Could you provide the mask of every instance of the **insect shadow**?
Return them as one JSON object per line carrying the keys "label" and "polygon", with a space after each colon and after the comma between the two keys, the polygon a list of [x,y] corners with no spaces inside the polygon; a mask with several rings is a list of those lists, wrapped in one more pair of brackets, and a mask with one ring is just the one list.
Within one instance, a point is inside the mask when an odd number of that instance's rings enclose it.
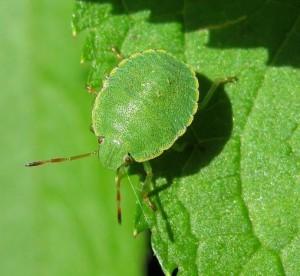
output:
{"label": "insect shadow", "polygon": [[[215,93],[208,106],[204,110],[200,110],[195,114],[193,122],[187,129],[186,133],[168,150],[158,157],[150,161],[153,169],[153,190],[149,193],[150,198],[155,198],[155,203],[158,210],[166,222],[166,226],[171,242],[173,239],[173,234],[170,226],[168,222],[168,216],[163,207],[163,195],[171,186],[175,178],[196,174],[203,168],[209,165],[212,160],[220,153],[230,137],[232,131],[233,123],[232,109],[230,101],[224,90],[224,86],[220,86]],[[197,73],[197,77],[200,85],[200,96],[199,105],[206,94],[213,82],[208,79],[203,75]],[[129,173],[136,174],[140,174],[142,179],[145,177],[143,168],[140,163],[136,163],[130,168]]]}

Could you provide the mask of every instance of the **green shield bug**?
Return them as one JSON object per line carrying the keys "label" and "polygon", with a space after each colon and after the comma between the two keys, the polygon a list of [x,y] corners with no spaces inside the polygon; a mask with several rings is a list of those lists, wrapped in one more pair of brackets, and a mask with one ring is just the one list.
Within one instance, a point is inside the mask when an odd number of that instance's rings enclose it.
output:
{"label": "green shield bug", "polygon": [[[99,149],[95,152],[64,158],[54,158],[49,160],[37,161],[26,164],[26,166],[35,166],[47,163],[61,162],[98,154],[100,160],[104,167],[117,171],[116,178],[118,210],[118,221],[121,222],[120,194],[120,181],[125,172],[125,168],[132,162],[138,162],[143,163],[146,174],[143,190],[146,191],[151,183],[152,171],[149,161],[158,156],[171,147],[180,136],[184,134],[188,126],[192,123],[194,115],[198,109],[205,107],[219,84],[233,80],[235,78],[229,78],[215,82],[198,108],[199,93],[198,88],[198,81],[194,72],[185,64],[163,50],[148,50],[143,52],[135,54],[128,58],[121,61],[104,82],[102,90],[97,95],[92,112],[92,129],[98,140]],[[153,209],[155,208],[144,191],[144,197]]]}

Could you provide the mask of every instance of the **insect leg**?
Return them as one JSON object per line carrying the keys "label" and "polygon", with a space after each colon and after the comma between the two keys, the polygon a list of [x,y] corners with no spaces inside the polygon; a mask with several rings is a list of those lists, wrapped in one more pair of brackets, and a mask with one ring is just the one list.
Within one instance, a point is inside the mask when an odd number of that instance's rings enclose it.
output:
{"label": "insect leg", "polygon": [[214,81],[209,90],[204,98],[200,103],[199,108],[201,110],[205,109],[210,101],[214,94],[217,90],[220,85],[223,85],[229,82],[233,82],[238,80],[237,79],[234,75],[233,77],[229,77],[222,79],[218,79]]}
{"label": "insect leg", "polygon": [[98,92],[96,88],[91,86],[92,85],[87,85],[86,88],[87,92],[92,95],[97,96]]}
{"label": "insect leg", "polygon": [[117,169],[115,180],[116,184],[116,188],[117,196],[116,194],[117,206],[117,215],[118,223],[121,224],[122,220],[121,202],[121,195],[120,186],[123,175],[124,177],[125,171],[125,167],[126,166],[122,165]]}
{"label": "insect leg", "polygon": [[119,60],[123,60],[124,58],[120,51],[117,47],[112,47],[111,50],[116,56]]}
{"label": "insect leg", "polygon": [[146,172],[146,177],[143,185],[142,194],[144,201],[148,204],[151,209],[155,211],[156,209],[156,207],[149,197],[149,192],[151,188],[152,184],[152,182],[153,174],[151,165],[149,161],[145,161],[143,164],[145,172]]}

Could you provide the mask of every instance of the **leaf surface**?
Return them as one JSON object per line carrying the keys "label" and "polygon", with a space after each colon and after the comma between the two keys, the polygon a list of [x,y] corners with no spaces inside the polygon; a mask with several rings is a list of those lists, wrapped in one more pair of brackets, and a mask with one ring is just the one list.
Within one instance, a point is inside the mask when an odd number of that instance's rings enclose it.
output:
{"label": "leaf surface", "polygon": [[149,226],[152,234],[152,247],[166,274],[171,274],[177,267],[180,275],[224,275],[235,274],[294,275],[300,273],[299,258],[299,231],[300,161],[299,157],[300,89],[300,57],[298,53],[300,42],[300,7],[297,1],[223,1],[217,0],[211,1],[79,1],[75,10],[73,25],[74,33],[87,29],[87,40],[82,59],[90,61],[92,67],[87,84],[99,91],[103,79],[119,62],[118,57],[127,57],[133,53],[151,48],[166,50],[187,63],[197,72],[200,83],[200,94],[203,98],[213,80],[236,75],[239,81],[221,87],[207,109],[197,114],[186,135],[179,140],[182,150],[171,149],[152,162],[155,188],[152,197],[159,210],[154,215],[144,203],[137,210],[136,232],[140,231]]}

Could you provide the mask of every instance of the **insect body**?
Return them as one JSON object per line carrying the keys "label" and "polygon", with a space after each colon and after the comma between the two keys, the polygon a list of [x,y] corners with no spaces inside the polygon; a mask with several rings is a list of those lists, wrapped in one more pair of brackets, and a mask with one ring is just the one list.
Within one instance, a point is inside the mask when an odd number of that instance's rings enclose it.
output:
{"label": "insect body", "polygon": [[[192,123],[193,117],[197,110],[199,97],[198,82],[194,72],[185,64],[163,50],[148,50],[144,52],[135,54],[121,62],[110,74],[104,83],[102,89],[97,95],[92,112],[92,128],[99,142],[99,150],[88,154],[79,155],[67,158],[57,158],[29,163],[26,166],[35,166],[43,164],[77,159],[97,153],[103,166],[117,171],[116,181],[117,187],[118,219],[121,223],[120,192],[120,181],[125,172],[125,167],[131,162],[143,162],[146,173],[146,179],[143,187],[144,197],[154,209],[154,205],[148,199],[146,191],[151,183],[152,170],[148,161],[158,156],[173,145],[176,140],[185,132],[187,127]],[[233,80],[235,78],[228,78],[214,83],[199,107],[204,108],[219,84]]]}
{"label": "insect body", "polygon": [[143,162],[154,158],[170,147],[192,122],[194,114],[197,110],[198,93],[198,82],[193,71],[186,65],[164,51],[158,50],[150,50],[143,53],[136,54],[129,58],[122,61],[117,68],[112,71],[96,99],[92,113],[92,125],[95,135],[102,138],[99,153],[100,160],[105,167],[112,169],[118,169],[126,159],[131,158],[137,162]]}

